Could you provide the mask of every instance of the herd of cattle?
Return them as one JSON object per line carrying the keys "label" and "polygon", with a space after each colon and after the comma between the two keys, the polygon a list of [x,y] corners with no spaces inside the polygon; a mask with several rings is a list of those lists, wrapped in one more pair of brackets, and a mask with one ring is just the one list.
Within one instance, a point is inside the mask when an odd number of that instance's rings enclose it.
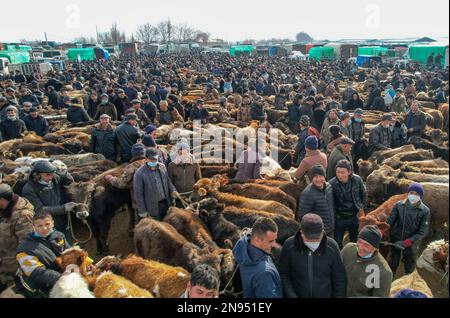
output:
{"label": "herd of cattle", "polygon": [[[267,122],[261,125],[277,132],[279,145],[271,151],[277,151],[279,162],[263,162],[262,173],[264,179],[242,182],[235,181],[236,170],[232,164],[216,164],[203,149],[211,140],[202,140],[199,151],[203,153],[201,165],[203,179],[196,184],[190,198],[190,205],[184,209],[172,207],[163,222],[147,219],[143,220],[135,227],[130,193],[128,189],[115,188],[104,179],[106,175],[121,176],[124,168],[98,154],[87,153],[94,122],[71,127],[64,119],[49,120],[52,132],[43,137],[28,133],[21,139],[0,143],[2,182],[12,185],[19,194],[30,173],[33,162],[44,158],[67,169],[76,181],[67,188],[67,194],[73,201],[84,204],[90,215],[90,222],[98,251],[108,253],[108,236],[115,213],[125,206],[130,213],[129,230],[134,230],[135,253],[125,258],[106,256],[96,264],[94,272],[87,273],[83,266],[87,253],[77,247],[63,253],[62,267],[75,263],[81,266],[80,288],[69,288],[64,276],[51,293],[55,297],[148,297],[177,298],[184,292],[192,269],[198,264],[209,264],[219,271],[223,286],[229,286],[222,295],[239,294],[239,275],[235,275],[235,262],[231,249],[247,229],[251,228],[258,217],[265,216],[274,220],[279,228],[277,243],[281,245],[298,231],[300,222],[296,219],[297,203],[309,180],[294,180],[294,149],[298,138],[290,132],[286,124],[286,111],[273,110],[271,98],[266,99]],[[435,241],[426,248],[417,265],[439,277],[444,273],[448,254],[448,237],[449,160],[448,153],[448,104],[441,105],[438,110],[426,99],[422,101],[427,118],[426,138],[413,137],[408,145],[395,149],[377,152],[369,158],[362,156],[357,163],[359,173],[365,181],[373,210],[360,219],[360,226],[375,224],[382,229],[387,227],[386,220],[394,204],[405,199],[408,186],[414,182],[421,182],[425,189],[424,203],[432,210],[431,232],[426,242]],[[187,122],[184,126],[162,126],[158,128],[159,138],[168,145],[159,147],[170,153],[172,142],[182,136],[192,140],[197,137]],[[235,147],[239,141],[226,133],[231,127],[239,134],[256,134],[257,124],[217,123],[205,125],[201,129],[220,130],[225,144],[228,137]],[[381,121],[382,114],[374,111],[365,111],[366,134]],[[393,289],[399,286],[420,284],[421,277],[409,278],[406,282],[401,279],[393,284]],[[185,97],[185,102],[190,102],[203,93],[193,86]],[[208,109],[214,118],[218,107],[216,102],[209,102]],[[71,95],[82,95],[81,91],[73,91]],[[57,118],[61,113],[51,113]],[[44,113],[51,110],[44,106]],[[240,155],[234,152],[234,159]],[[275,250],[274,259],[279,256]],[[123,237],[129,233],[124,230]]]}

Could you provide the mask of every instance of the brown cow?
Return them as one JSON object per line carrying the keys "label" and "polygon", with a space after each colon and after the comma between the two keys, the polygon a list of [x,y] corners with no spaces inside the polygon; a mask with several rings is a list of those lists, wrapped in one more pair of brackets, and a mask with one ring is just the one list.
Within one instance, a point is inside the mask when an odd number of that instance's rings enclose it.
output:
{"label": "brown cow", "polygon": [[415,145],[406,145],[399,148],[392,149],[386,150],[378,151],[373,154],[369,160],[377,163],[380,164],[385,160],[399,154],[416,150],[414,146]]}
{"label": "brown cow", "polygon": [[234,269],[234,259],[230,250],[217,249],[211,252],[207,249],[202,249],[190,242],[180,234],[176,230],[172,225],[148,218],[140,221],[135,229],[135,244],[137,253],[145,259],[150,259],[174,266],[180,266],[191,272],[198,264],[207,264],[215,268],[222,278],[227,279],[231,276]]}
{"label": "brown cow", "polygon": [[212,236],[210,232],[206,226],[200,218],[190,210],[184,210],[177,208],[173,207],[169,209],[166,217],[165,217],[163,221],[171,225],[182,235],[189,241],[193,243],[201,248],[208,248],[211,250],[217,249],[217,244],[213,241]]}
{"label": "brown cow", "polygon": [[251,199],[264,200],[272,200],[283,204],[290,208],[293,211],[297,211],[297,203],[294,198],[290,196],[280,189],[258,184],[233,184],[229,185],[225,185],[220,188],[220,191],[237,195],[241,195]]}
{"label": "brown cow", "polygon": [[436,175],[421,173],[408,172],[404,172],[399,175],[399,177],[403,177],[409,180],[411,180],[420,183],[426,182],[431,183],[449,183],[449,176],[447,175]]}
{"label": "brown cow", "polygon": [[384,164],[388,165],[395,169],[398,169],[402,167],[404,162],[417,161],[431,160],[435,158],[432,151],[430,150],[418,149],[420,150],[415,150],[410,152],[406,152],[398,154],[390,158],[383,161],[383,165]]}
{"label": "brown cow", "polygon": [[227,206],[229,205],[242,208],[257,209],[277,214],[283,215],[287,217],[294,218],[294,212],[286,206],[278,202],[272,201],[267,201],[251,199],[244,197],[218,191],[220,187],[220,182],[214,182],[210,179],[201,179],[194,187],[194,191],[191,197],[192,201],[199,201],[209,196],[216,199]]}
{"label": "brown cow", "polygon": [[364,216],[359,218],[359,225],[360,229],[368,225],[377,225],[381,230],[385,231],[389,229],[389,225],[386,222],[388,218],[391,213],[393,208],[397,203],[403,201],[408,197],[405,193],[401,195],[397,195],[390,198],[376,209]]}
{"label": "brown cow", "polygon": [[151,292],[160,298],[179,298],[185,292],[187,284],[190,278],[189,272],[180,267],[174,267],[151,260],[145,260],[139,257],[133,255],[123,260],[113,257],[106,257],[96,264],[96,268],[102,271],[106,271],[110,270],[114,273],[123,277],[129,280],[139,287]]}

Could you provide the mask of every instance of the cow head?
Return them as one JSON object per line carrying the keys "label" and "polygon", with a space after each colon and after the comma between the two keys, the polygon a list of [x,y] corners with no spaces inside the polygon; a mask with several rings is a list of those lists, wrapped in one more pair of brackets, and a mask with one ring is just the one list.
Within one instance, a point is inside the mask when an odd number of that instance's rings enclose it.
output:
{"label": "cow head", "polygon": [[384,202],[385,198],[388,194],[388,190],[389,186],[396,181],[398,177],[402,170],[396,170],[384,164],[380,169],[376,170],[370,174],[367,178],[367,182],[366,183],[369,197],[373,199],[376,202],[380,203]]}
{"label": "cow head", "polygon": [[216,182],[220,183],[220,184],[221,187],[225,186],[229,184],[229,179],[227,175],[225,174],[221,174],[223,175],[218,175],[214,176],[211,180],[213,183]]}
{"label": "cow head", "polygon": [[358,173],[364,181],[366,181],[368,176],[374,172],[374,171],[379,169],[379,166],[374,162],[367,160],[366,160],[361,159],[357,161],[358,169]]}
{"label": "cow head", "polygon": [[91,200],[90,200],[92,196],[96,190],[96,188],[95,184],[88,182],[82,183],[84,182],[80,182],[76,183],[73,183],[70,185],[66,187],[66,193],[70,199],[71,200],[78,203],[82,203],[87,204],[89,208],[90,206]]}
{"label": "cow head", "polygon": [[440,273],[447,271],[446,266],[448,263],[449,247],[449,243],[444,240],[439,240],[441,241],[436,241],[429,244],[420,257],[417,262],[417,267],[425,269],[431,272]]}
{"label": "cow head", "polygon": [[194,268],[199,265],[204,264],[208,265],[215,269],[219,273],[222,282],[226,284],[231,278],[235,267],[234,257],[231,250],[227,249],[218,249],[211,251],[207,248],[197,251],[196,256],[192,261]]}
{"label": "cow head", "polygon": [[80,268],[80,272],[83,276],[87,276],[88,272],[87,267],[92,264],[92,260],[89,257],[87,252],[83,250],[78,247],[73,247],[63,252],[56,262],[59,265],[61,272],[65,272],[67,267],[70,265],[75,265]]}
{"label": "cow head", "polygon": [[210,179],[205,178],[200,180],[194,185],[192,194],[190,197],[191,202],[197,202],[205,198],[206,198],[210,191],[217,191],[220,187],[220,183],[218,182],[214,182]]}

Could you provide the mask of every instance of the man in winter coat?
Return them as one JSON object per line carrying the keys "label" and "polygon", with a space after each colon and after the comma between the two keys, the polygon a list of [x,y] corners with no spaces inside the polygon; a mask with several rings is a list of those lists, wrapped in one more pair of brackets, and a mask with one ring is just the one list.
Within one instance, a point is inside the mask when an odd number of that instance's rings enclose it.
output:
{"label": "man in winter coat", "polygon": [[336,177],[329,181],[333,189],[336,216],[335,239],[341,250],[343,245],[344,234],[348,229],[350,242],[356,243],[357,239],[359,227],[359,218],[365,215],[364,210],[367,205],[368,199],[367,191],[361,177],[353,173],[353,169],[350,162],[346,160],[340,160],[336,166]]}
{"label": "man in winter coat", "polygon": [[257,121],[262,122],[266,120],[266,115],[264,109],[264,104],[263,106],[264,101],[263,97],[260,96],[256,96],[255,100],[251,107],[250,112],[250,120],[253,120]]}
{"label": "man in winter coat", "polygon": [[116,121],[120,118],[118,118],[118,113],[115,105],[109,102],[109,96],[105,93],[101,95],[101,101],[99,105],[97,106],[97,110],[95,114],[94,119],[96,120],[100,119],[101,116],[105,114],[109,116],[111,120]]}
{"label": "man in winter coat", "polygon": [[392,118],[392,114],[385,114],[382,118],[382,122],[372,129],[369,136],[369,141],[370,155],[377,151],[391,149],[392,137],[391,130],[389,129]]}
{"label": "man in winter coat", "polygon": [[397,113],[397,114],[406,113],[407,107],[406,97],[405,97],[403,93],[403,89],[400,88],[396,90],[396,95],[393,100],[391,107],[391,111]]}
{"label": "man in winter coat", "polygon": [[148,162],[135,172],[133,183],[134,192],[139,218],[151,217],[157,220],[162,221],[171,205],[173,199],[175,199],[179,196],[169,177],[166,166],[158,162],[158,152],[156,148],[152,148],[147,151]]}
{"label": "man in winter coat", "polygon": [[379,246],[382,239],[382,234],[376,225],[368,225],[362,229],[359,234],[357,243],[348,243],[341,252],[341,254],[347,275],[347,297],[364,298],[370,297],[389,298],[393,275],[386,260],[379,251]]}
{"label": "man in winter coat", "polygon": [[320,216],[324,224],[325,231],[329,237],[334,237],[335,223],[335,208],[333,190],[332,186],[326,182],[325,175],[325,169],[320,165],[315,165],[310,171],[312,178],[312,183],[306,187],[300,196],[298,212],[298,219],[301,220],[303,216],[309,213],[315,213]]}
{"label": "man in winter coat", "polygon": [[135,114],[130,114],[125,117],[126,121],[117,127],[115,133],[115,142],[120,148],[121,163],[128,163],[132,159],[131,150],[133,146],[141,137],[141,132],[137,126],[137,122],[138,118]]}
{"label": "man in winter coat", "polygon": [[339,121],[338,112],[336,109],[331,109],[328,114],[328,115],[323,124],[320,134],[321,143],[325,148],[329,143],[331,138],[331,134],[329,130],[329,127],[333,125],[339,125],[340,119]]}
{"label": "man in winter coat", "polygon": [[208,123],[209,115],[208,111],[204,108],[204,100],[202,99],[198,99],[195,104],[190,113],[190,120],[194,122],[195,121],[201,121],[202,125]]}
{"label": "man in winter coat", "polygon": [[100,154],[104,155],[107,160],[116,161],[115,137],[114,136],[115,132],[115,128],[110,123],[110,118],[108,114],[104,114],[100,116],[100,123],[95,126],[92,132],[90,143],[90,152],[96,154]]}
{"label": "man in winter coat", "polygon": [[29,201],[16,195],[8,184],[0,184],[0,270],[0,293],[11,283],[14,281],[14,276],[18,268],[15,257],[18,246],[28,233],[32,232],[32,220],[34,213],[34,209]]}
{"label": "man in winter coat", "polygon": [[340,140],[340,144],[335,147],[330,155],[328,159],[327,176],[327,180],[330,180],[336,176],[336,167],[339,161],[344,160],[348,160],[351,166],[352,171],[354,171],[353,167],[352,154],[352,148],[355,143],[350,138],[344,137]]}
{"label": "man in winter coat", "polygon": [[305,115],[303,115],[300,120],[300,130],[298,142],[295,149],[295,152],[297,156],[297,164],[299,165],[306,155],[305,144],[306,139],[310,136],[315,136],[319,139],[320,138],[320,134],[319,133],[315,128],[311,126],[311,122],[309,116]]}
{"label": "man in winter coat", "polygon": [[342,298],[346,297],[346,275],[345,268],[342,261],[339,248],[335,241],[324,233],[324,225],[322,220],[318,214],[306,214],[302,219],[299,232],[284,243],[281,254],[279,264],[279,269],[283,287],[284,298]]}
{"label": "man in winter coat", "polygon": [[393,149],[401,147],[406,144],[407,140],[407,129],[406,125],[399,121],[397,115],[398,117],[397,113],[391,113],[392,117],[392,120],[390,125],[391,137],[392,135],[391,148]]}
{"label": "man in winter coat", "polygon": [[406,126],[408,130],[408,138],[415,136],[422,137],[423,133],[425,132],[426,124],[426,120],[424,112],[422,112],[419,108],[419,101],[415,100],[412,104],[410,110],[407,115],[405,120]]}
{"label": "man in winter coat", "polygon": [[6,115],[7,115],[6,119],[0,122],[0,142],[9,140],[22,138],[24,134],[27,130],[25,123],[19,119],[17,113],[17,109],[13,106],[9,106],[6,110]]}
{"label": "man in winter coat", "polygon": [[49,131],[49,125],[46,119],[42,116],[41,116],[36,108],[31,108],[30,112],[31,113],[24,118],[24,122],[28,131],[33,131],[39,136],[44,137]]}
{"label": "man in winter coat", "polygon": [[391,249],[391,256],[389,264],[393,273],[395,274],[401,260],[404,262],[405,271],[405,275],[411,274],[415,270],[418,251],[420,241],[428,235],[431,216],[430,209],[422,202],[424,194],[424,189],[422,185],[414,182],[407,190],[408,195],[407,199],[396,204],[393,209],[386,223],[391,227],[391,242],[395,244]]}
{"label": "man in winter coat", "polygon": [[276,243],[278,228],[275,222],[268,218],[261,217],[256,221],[250,234],[246,235],[239,240],[233,250],[233,254],[239,266],[244,294],[244,298],[249,299],[257,298],[261,299],[270,298],[282,298],[282,289],[280,276],[277,269],[272,260],[270,254],[273,248],[277,245]]}
{"label": "man in winter coat", "polygon": [[[22,195],[34,206],[36,214],[51,213],[55,222],[55,228],[63,233],[67,233],[67,214],[76,210],[80,205],[73,202],[68,202],[63,187],[68,186],[74,182],[73,178],[66,170],[62,171],[56,169],[54,165],[47,161],[42,160],[34,163],[32,172],[27,182],[23,188]],[[77,217],[83,217],[77,211]]]}
{"label": "man in winter coat", "polygon": [[305,147],[306,153],[305,157],[301,162],[295,174],[295,178],[298,180],[302,180],[303,178],[310,170],[313,167],[317,164],[320,164],[325,170],[327,168],[328,164],[327,156],[318,149],[319,145],[318,140],[316,136],[309,136],[305,142]]}
{"label": "man in winter coat", "polygon": [[365,131],[365,123],[363,117],[363,111],[361,108],[357,108],[354,112],[354,115],[352,119],[350,124],[351,128],[352,136],[348,137],[351,138],[356,144],[364,139]]}
{"label": "man in winter coat", "polygon": [[80,102],[78,99],[73,99],[69,105],[69,108],[67,112],[67,119],[70,123],[74,124],[87,122],[92,120],[91,119],[84,107]]}
{"label": "man in winter coat", "polygon": [[195,184],[202,178],[201,174],[200,165],[196,162],[195,162],[193,157],[190,153],[189,143],[181,142],[176,145],[176,155],[172,162],[168,165],[168,173],[171,180],[175,187],[179,193],[187,193],[192,192]]}

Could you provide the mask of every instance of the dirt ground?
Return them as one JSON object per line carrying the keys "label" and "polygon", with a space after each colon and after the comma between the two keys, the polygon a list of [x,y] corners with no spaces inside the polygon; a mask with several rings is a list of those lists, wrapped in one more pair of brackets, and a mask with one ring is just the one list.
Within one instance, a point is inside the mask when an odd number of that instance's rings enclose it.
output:
{"label": "dirt ground", "polygon": [[[127,211],[119,211],[113,219],[110,234],[108,239],[108,243],[110,248],[110,255],[119,255],[126,256],[135,252],[133,239],[128,236],[128,228],[129,216]],[[419,270],[420,275],[422,276],[429,286],[435,298],[449,298],[449,291],[448,287],[444,282],[440,282],[440,277],[433,275],[426,271]],[[93,237],[89,242],[82,247],[87,250],[91,258],[97,262],[103,257],[96,255],[96,247],[95,240]],[[75,234],[81,239],[87,238],[88,232],[85,227],[85,226],[78,222],[75,222]],[[404,274],[404,268],[401,264],[395,276],[395,279],[401,278]],[[429,240],[422,245],[426,247],[431,241]]]}

